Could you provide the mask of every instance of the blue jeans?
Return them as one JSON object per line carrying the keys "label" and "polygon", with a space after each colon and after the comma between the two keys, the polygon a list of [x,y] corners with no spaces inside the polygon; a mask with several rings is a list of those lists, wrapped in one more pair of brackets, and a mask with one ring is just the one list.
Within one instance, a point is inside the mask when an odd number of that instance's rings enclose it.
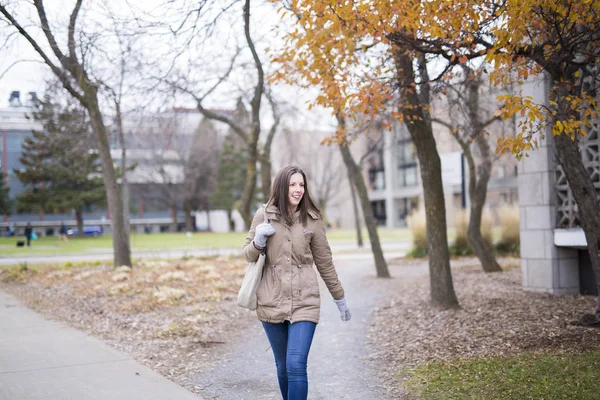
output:
{"label": "blue jeans", "polygon": [[278,380],[283,400],[306,400],[308,394],[307,361],[308,355],[316,327],[315,323],[307,321],[302,321],[291,324],[287,321],[283,323],[272,323],[262,322],[265,331],[273,352],[276,364]]}

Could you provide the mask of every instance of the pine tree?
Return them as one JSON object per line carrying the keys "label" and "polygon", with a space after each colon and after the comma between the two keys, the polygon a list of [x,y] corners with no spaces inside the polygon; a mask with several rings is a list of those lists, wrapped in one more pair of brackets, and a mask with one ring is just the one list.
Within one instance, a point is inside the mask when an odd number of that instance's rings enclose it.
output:
{"label": "pine tree", "polygon": [[0,165],[0,215],[6,214],[10,214],[11,210],[12,203],[9,197],[9,189],[6,184],[4,173]]}
{"label": "pine tree", "polygon": [[234,223],[232,217],[232,213],[241,198],[246,176],[246,157],[242,146],[238,142],[241,140],[236,136],[230,133],[225,139],[219,157],[218,178],[217,185],[211,199],[212,208],[225,209],[227,212],[231,231],[234,231]]}
{"label": "pine tree", "polygon": [[18,198],[18,211],[66,213],[74,211],[79,233],[83,233],[83,208],[93,205],[101,205],[105,203],[105,195],[98,155],[90,146],[90,130],[89,121],[84,110],[71,104],[61,105],[53,101],[47,96],[34,114],[34,118],[43,122],[44,132],[34,131],[32,136],[24,141],[20,158],[23,168],[14,171],[18,178],[27,188]]}

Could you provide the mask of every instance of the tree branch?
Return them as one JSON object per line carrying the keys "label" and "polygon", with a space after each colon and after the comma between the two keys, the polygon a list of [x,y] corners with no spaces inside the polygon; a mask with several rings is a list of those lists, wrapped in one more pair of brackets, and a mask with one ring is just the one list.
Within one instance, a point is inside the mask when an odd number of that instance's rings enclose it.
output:
{"label": "tree branch", "polygon": [[242,50],[238,47],[236,52],[232,58],[231,62],[228,68],[228,69],[208,91],[204,93],[204,95],[200,98],[199,98],[201,102],[218,87],[224,80],[228,78],[234,67],[237,57],[240,53],[241,51]]}
{"label": "tree branch", "polygon": [[71,14],[68,29],[68,39],[69,57],[72,62],[77,60],[76,54],[74,34],[75,34],[75,27],[78,14],[81,8],[82,2],[84,0],[78,0]]}
{"label": "tree branch", "polygon": [[190,90],[172,82],[170,85],[178,90],[191,96],[195,100],[198,111],[205,117],[209,119],[219,121],[224,123],[231,127],[234,132],[243,139],[245,143],[249,143],[249,137],[247,133],[238,125],[231,119],[224,116],[220,115],[213,111],[207,109],[203,107],[202,103],[203,99],[198,97],[197,95]]}
{"label": "tree branch", "polygon": [[38,12],[38,15],[40,19],[42,29],[49,43],[51,48],[55,55],[61,63],[66,69],[65,61],[65,57],[58,45],[50,28],[44,7],[43,0],[34,0],[34,4]]}
{"label": "tree branch", "polygon": [[438,118],[431,118],[432,122],[437,123],[445,127],[450,130],[451,133],[453,133],[455,129],[456,128],[449,123],[445,121]]}
{"label": "tree branch", "polygon": [[269,90],[265,90],[265,94],[271,106],[273,115],[274,117],[274,121],[268,133],[266,142],[263,148],[270,149],[276,132],[281,120],[281,116],[278,108],[276,103],[273,98]]}
{"label": "tree branch", "polygon": [[264,89],[264,73],[261,61],[256,50],[250,34],[250,0],[246,0],[244,7],[244,27],[245,37],[253,57],[258,76],[258,80],[251,103],[252,111],[253,129],[256,135],[260,132],[260,117],[259,115],[261,102]]}
{"label": "tree branch", "polygon": [[[31,36],[16,20],[6,9],[3,5],[0,5],[0,13],[6,17],[9,21],[27,41],[31,44],[34,49],[42,58],[45,64],[49,66],[52,71],[60,80],[67,91],[81,103],[85,104],[84,96],[75,90],[64,71],[52,62],[48,56]],[[54,42],[54,40],[51,34],[47,36],[50,36]],[[37,3],[40,0],[36,0]]]}

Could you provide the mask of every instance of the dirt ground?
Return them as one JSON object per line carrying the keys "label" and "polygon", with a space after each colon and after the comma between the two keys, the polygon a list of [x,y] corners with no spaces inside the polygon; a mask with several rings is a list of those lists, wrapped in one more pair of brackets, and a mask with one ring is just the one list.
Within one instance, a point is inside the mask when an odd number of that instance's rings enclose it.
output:
{"label": "dirt ground", "polygon": [[[382,373],[387,381],[403,378],[400,372],[403,368],[428,362],[464,358],[493,357],[536,351],[567,351],[585,349],[597,349],[600,345],[600,329],[580,326],[578,322],[582,314],[592,312],[595,305],[595,296],[564,295],[524,292],[521,285],[522,277],[518,259],[499,259],[504,271],[500,273],[484,274],[476,259],[463,258],[451,261],[454,287],[460,305],[459,309],[442,311],[434,309],[429,302],[429,278],[424,276],[398,283],[387,284],[388,301],[373,311],[373,319],[369,335],[378,350],[372,356],[371,361],[382,366]],[[393,263],[397,276],[405,268],[424,262],[420,260],[397,260]]]}

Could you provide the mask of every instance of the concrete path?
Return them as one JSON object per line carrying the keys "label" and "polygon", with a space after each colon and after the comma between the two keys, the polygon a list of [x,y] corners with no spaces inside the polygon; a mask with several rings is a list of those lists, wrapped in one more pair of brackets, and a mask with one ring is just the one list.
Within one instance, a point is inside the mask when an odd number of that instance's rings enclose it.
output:
{"label": "concrete path", "polygon": [[[377,378],[377,372],[366,361],[370,348],[367,342],[367,334],[370,323],[370,310],[381,300],[372,260],[350,260],[340,261],[338,256],[336,265],[354,318],[348,322],[341,321],[337,309],[323,284],[321,290],[321,318],[317,328],[308,361],[309,387],[309,399],[314,400],[346,399],[367,400],[384,400],[388,399],[385,389],[381,387]],[[218,361],[215,367],[201,373],[187,377],[193,384],[203,388],[203,394],[208,399],[268,400],[280,399],[273,356],[261,325],[257,320],[244,334],[242,341],[223,347],[217,356]],[[426,269],[415,273],[426,273]]]}
{"label": "concrete path", "polygon": [[200,398],[169,380],[96,339],[90,337],[81,332],[45,318],[21,305],[15,298],[0,291],[0,400],[116,400],[120,399],[135,400],[196,400]]}

